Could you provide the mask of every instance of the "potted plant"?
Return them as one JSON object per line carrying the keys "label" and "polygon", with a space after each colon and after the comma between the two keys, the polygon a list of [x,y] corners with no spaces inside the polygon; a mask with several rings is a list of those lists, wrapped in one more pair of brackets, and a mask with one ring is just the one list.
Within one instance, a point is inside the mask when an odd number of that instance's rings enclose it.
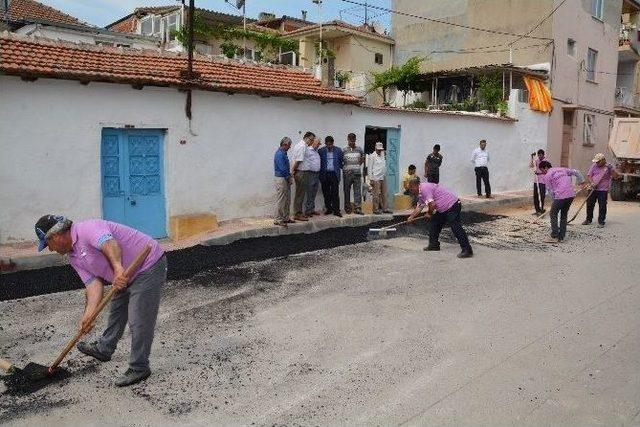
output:
{"label": "potted plant", "polygon": [[338,70],[335,73],[335,86],[341,88],[345,88],[347,83],[350,79],[350,74],[348,71]]}

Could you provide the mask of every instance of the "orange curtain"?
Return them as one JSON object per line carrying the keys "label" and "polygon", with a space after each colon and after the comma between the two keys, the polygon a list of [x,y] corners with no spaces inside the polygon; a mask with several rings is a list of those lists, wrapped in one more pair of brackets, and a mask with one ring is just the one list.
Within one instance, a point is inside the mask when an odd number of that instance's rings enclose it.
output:
{"label": "orange curtain", "polygon": [[532,110],[544,112],[551,112],[553,108],[551,93],[549,89],[545,85],[542,80],[528,76],[524,76],[524,81],[528,91],[529,91],[529,103]]}

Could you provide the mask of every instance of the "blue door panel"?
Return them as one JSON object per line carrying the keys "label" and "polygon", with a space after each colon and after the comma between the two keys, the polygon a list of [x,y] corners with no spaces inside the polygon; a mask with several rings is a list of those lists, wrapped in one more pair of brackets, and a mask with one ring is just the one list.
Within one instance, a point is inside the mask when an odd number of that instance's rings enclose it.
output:
{"label": "blue door panel", "polygon": [[400,133],[400,130],[395,128],[389,128],[387,131],[387,144],[386,149],[387,171],[386,175],[387,187],[387,203],[390,208],[393,208],[394,200],[394,196],[399,190],[400,183],[399,168]]}
{"label": "blue door panel", "polygon": [[156,238],[166,237],[166,220],[163,177],[163,132],[155,130],[119,129],[104,129],[102,140],[102,168],[103,218],[130,226]]}

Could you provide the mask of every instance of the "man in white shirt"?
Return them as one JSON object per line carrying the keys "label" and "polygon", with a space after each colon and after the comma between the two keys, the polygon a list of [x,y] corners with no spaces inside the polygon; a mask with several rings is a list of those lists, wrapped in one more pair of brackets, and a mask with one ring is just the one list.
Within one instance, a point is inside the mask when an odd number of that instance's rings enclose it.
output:
{"label": "man in white shirt", "polygon": [[305,206],[305,216],[309,218],[315,215],[320,215],[320,213],[315,210],[315,200],[320,183],[319,174],[321,167],[321,159],[318,151],[321,141],[315,136],[310,146],[308,146],[303,163],[303,168],[305,169],[307,176],[307,198]]}
{"label": "man in white shirt", "polygon": [[372,186],[373,200],[373,214],[391,213],[386,206],[386,184],[385,180],[386,170],[386,160],[384,150],[383,142],[377,142],[375,146],[375,151],[368,156],[367,163],[367,175]]}
{"label": "man in white shirt", "polygon": [[303,221],[308,221],[303,212],[303,203],[308,190],[308,175],[306,172],[304,165],[304,160],[307,148],[313,141],[316,135],[311,132],[306,132],[302,140],[297,143],[291,150],[292,175],[294,179],[296,186],[294,198],[294,220]]}
{"label": "man in white shirt", "polygon": [[474,150],[471,161],[474,165],[475,169],[477,193],[478,197],[482,197],[481,181],[484,182],[486,197],[488,198],[492,198],[491,193],[491,188],[489,180],[489,169],[488,171],[489,155],[488,150],[486,150],[486,140],[482,139],[479,144],[479,147]]}

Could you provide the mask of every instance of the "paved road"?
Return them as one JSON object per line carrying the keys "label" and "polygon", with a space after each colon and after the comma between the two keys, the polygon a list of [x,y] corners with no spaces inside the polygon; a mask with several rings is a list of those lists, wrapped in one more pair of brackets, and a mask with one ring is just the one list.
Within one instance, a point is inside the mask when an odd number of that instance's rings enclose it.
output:
{"label": "paved road", "polygon": [[[204,273],[187,281],[169,283],[164,296],[153,356],[154,374],[146,383],[122,390],[111,386],[112,378],[126,367],[128,336],[110,363],[100,364],[72,352],[69,368],[74,376],[26,397],[0,396],[0,422],[102,425],[316,424],[499,425],[640,425],[640,283],[638,273],[640,242],[640,207],[636,204],[612,203],[606,229],[572,226],[566,243],[556,247],[540,245],[545,228],[517,229],[517,219],[507,218],[474,226],[476,256],[469,260],[456,260],[457,247],[445,243],[440,253],[423,253],[424,241],[406,237],[317,252]],[[84,295],[75,291],[0,304],[0,353],[18,362],[48,362],[71,335]]]}

